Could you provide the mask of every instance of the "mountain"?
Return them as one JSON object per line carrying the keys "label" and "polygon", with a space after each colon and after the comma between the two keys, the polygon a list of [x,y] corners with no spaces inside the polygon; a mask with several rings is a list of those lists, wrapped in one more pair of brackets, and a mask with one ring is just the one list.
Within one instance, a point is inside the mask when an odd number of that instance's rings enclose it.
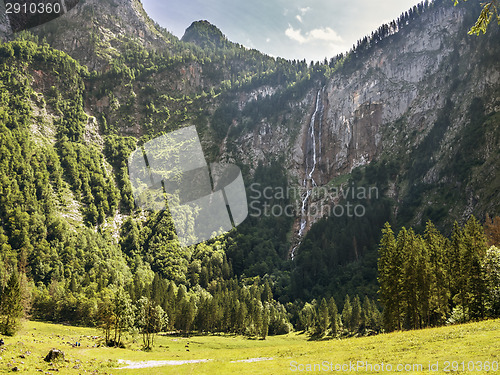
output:
{"label": "mountain", "polygon": [[[62,16],[55,20],[29,30],[40,36],[54,48],[64,51],[82,63],[93,69],[99,70],[125,52],[127,43],[133,40],[151,50],[159,48],[169,49],[170,40],[178,39],[166,31],[160,32],[154,23],[145,12],[139,0],[108,0],[104,1],[90,0],[83,0],[75,7]],[[0,31],[3,40],[9,40],[13,38],[12,32],[4,26]]]}
{"label": "mountain", "polygon": [[[66,285],[88,298],[117,285],[125,286],[131,295],[140,296],[156,276],[190,288],[214,289],[217,281],[238,277],[249,285],[267,280],[272,286],[274,296],[283,304],[333,295],[340,302],[347,293],[377,297],[376,264],[378,243],[384,222],[389,221],[396,227],[412,226],[421,231],[429,218],[444,233],[450,233],[455,220],[462,224],[473,214],[482,220],[486,214],[497,215],[500,207],[500,181],[497,172],[500,162],[500,91],[498,27],[477,38],[466,34],[481,9],[471,2],[454,7],[450,0],[422,4],[373,32],[344,54],[314,64],[275,58],[228,41],[219,29],[205,21],[193,22],[181,41],[152,21],[137,0],[87,0],[57,19],[26,32],[11,35],[4,24],[1,51],[2,77],[0,111],[2,120],[1,217],[0,245],[5,248],[3,266],[8,272],[20,264],[40,292],[34,304],[43,317],[51,315],[47,295],[57,302],[65,299],[56,287]],[[186,250],[179,247],[168,214],[143,212],[135,208],[126,162],[131,152],[155,136],[195,124],[208,162],[233,163],[242,169],[247,189],[250,217],[232,233]]]}
{"label": "mountain", "polygon": [[185,42],[190,42],[195,44],[203,48],[222,48],[227,47],[229,43],[227,39],[217,27],[211,24],[207,20],[201,21],[193,22],[186,30],[181,40]]}

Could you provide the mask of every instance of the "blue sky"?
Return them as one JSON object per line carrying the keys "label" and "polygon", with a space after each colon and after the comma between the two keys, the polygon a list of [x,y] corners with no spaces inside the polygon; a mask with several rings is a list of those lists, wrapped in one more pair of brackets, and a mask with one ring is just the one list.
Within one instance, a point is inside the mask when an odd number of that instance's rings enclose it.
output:
{"label": "blue sky", "polygon": [[217,26],[230,40],[261,51],[270,55],[293,59],[321,60],[326,57],[330,58],[341,52],[345,52],[359,39],[375,30],[382,24],[397,18],[400,14],[419,2],[419,0],[246,0],[142,0],[145,9],[154,20],[180,38],[191,23],[197,20],[207,20]]}

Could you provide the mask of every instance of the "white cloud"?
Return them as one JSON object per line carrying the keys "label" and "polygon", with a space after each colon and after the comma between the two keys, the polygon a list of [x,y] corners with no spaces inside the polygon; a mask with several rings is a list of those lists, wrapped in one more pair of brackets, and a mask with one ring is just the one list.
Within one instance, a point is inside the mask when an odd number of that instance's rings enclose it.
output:
{"label": "white cloud", "polygon": [[304,15],[312,9],[309,7],[305,7],[303,8],[299,8],[300,11],[302,15]]}
{"label": "white cloud", "polygon": [[319,40],[331,42],[335,43],[342,42],[342,39],[339,34],[329,27],[325,27],[327,28],[315,29],[311,30],[308,34],[310,39],[315,40]]}
{"label": "white cloud", "polygon": [[285,34],[291,39],[300,43],[301,44],[307,42],[307,38],[303,36],[300,29],[297,30],[293,29],[293,27],[289,25],[290,26],[286,29]]}
{"label": "white cloud", "polygon": [[296,18],[300,23],[303,23],[302,17],[299,15],[297,15]]}
{"label": "white cloud", "polygon": [[340,43],[343,41],[339,34],[336,31],[329,27],[321,28],[317,28],[303,34],[301,29],[294,29],[290,24],[284,33],[291,39],[301,44],[317,41],[326,42],[333,44]]}

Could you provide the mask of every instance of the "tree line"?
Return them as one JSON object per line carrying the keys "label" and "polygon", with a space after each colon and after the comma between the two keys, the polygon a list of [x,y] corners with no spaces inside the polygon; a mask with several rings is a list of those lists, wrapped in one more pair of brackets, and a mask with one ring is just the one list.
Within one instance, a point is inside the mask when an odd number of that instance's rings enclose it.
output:
{"label": "tree line", "polygon": [[371,300],[365,296],[363,303],[357,294],[352,300],[349,295],[346,295],[342,309],[339,310],[334,298],[330,297],[329,299],[323,298],[319,301],[315,300],[309,303],[305,303],[303,307],[299,312],[295,327],[298,330],[302,330],[309,333],[314,340],[323,337],[334,338],[347,337],[357,335],[367,335],[380,333],[382,329],[382,315],[375,301]]}
{"label": "tree line", "polygon": [[[380,300],[383,306],[383,321],[385,330],[417,329],[450,323],[471,321],[500,316],[500,250],[494,246],[489,247],[484,229],[475,218],[471,217],[462,229],[455,221],[450,239],[445,237],[435,228],[432,222],[428,221],[424,235],[417,234],[411,229],[402,228],[396,237],[388,223],[385,224],[379,248],[378,271],[378,278],[380,285]],[[495,228],[492,222],[487,222],[488,228]]]}
{"label": "tree line", "polygon": [[108,286],[92,297],[88,297],[78,285],[74,291],[72,285],[57,285],[50,289],[60,289],[54,293],[49,289],[40,289],[34,292],[31,313],[34,318],[52,321],[66,321],[70,320],[74,323],[100,327],[106,344],[110,346],[122,346],[124,333],[134,331],[142,333],[144,348],[150,348],[154,343],[154,336],[159,332],[177,332],[187,335],[192,334],[234,333],[264,339],[269,335],[286,334],[292,330],[285,307],[273,299],[272,291],[268,281],[257,278],[250,280],[240,281],[233,279],[214,282],[206,289],[199,286],[188,290],[185,285],[176,285],[174,281],[163,279],[156,273],[151,282],[144,285],[130,284],[124,287]]}

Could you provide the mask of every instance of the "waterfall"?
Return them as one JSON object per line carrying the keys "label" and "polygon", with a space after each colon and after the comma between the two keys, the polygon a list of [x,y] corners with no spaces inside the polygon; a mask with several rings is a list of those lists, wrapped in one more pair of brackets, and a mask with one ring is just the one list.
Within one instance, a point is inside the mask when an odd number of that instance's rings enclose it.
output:
{"label": "waterfall", "polygon": [[[298,234],[299,243],[292,248],[291,255],[292,261],[294,258],[296,249],[300,246],[301,241],[308,222],[308,216],[307,212],[309,201],[313,191],[313,188],[317,185],[313,177],[318,161],[318,155],[321,155],[321,141],[322,129],[323,107],[321,97],[322,90],[321,89],[317,91],[315,109],[311,117],[307,133],[305,159],[305,177],[303,181],[303,186],[305,191],[302,195],[301,213],[300,226]],[[318,127],[316,127],[316,123],[318,123]]]}
{"label": "waterfall", "polygon": [[[310,171],[308,175],[308,180],[310,180],[314,186],[316,185],[312,176],[316,168],[317,161],[317,157],[316,136],[315,131],[316,117],[320,109],[321,105],[320,106],[321,100],[321,90],[318,90],[317,96],[315,110],[311,118],[309,129],[310,138],[309,139],[312,150],[312,166]],[[307,175],[308,163],[308,156],[310,150],[306,150],[306,173]]]}

